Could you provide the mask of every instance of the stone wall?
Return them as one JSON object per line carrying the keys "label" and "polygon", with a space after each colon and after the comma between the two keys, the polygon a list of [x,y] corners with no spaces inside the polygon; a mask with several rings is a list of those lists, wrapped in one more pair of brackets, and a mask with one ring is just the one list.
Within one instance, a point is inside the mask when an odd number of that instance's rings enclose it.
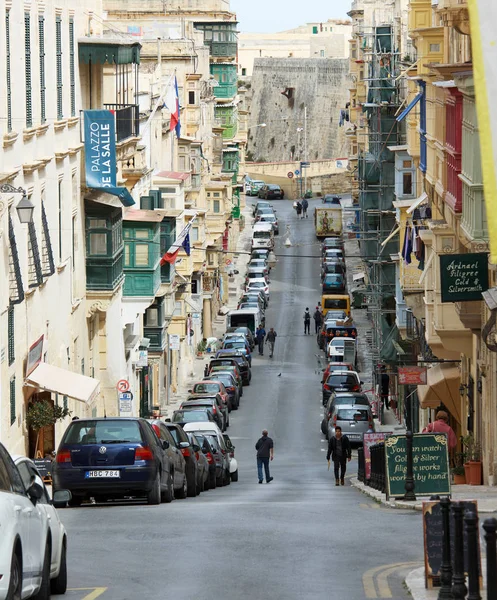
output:
{"label": "stone wall", "polygon": [[[289,160],[304,160],[304,132],[296,130],[305,127],[304,119],[305,111],[303,107],[307,107],[307,156],[309,160],[323,159],[347,156],[348,152],[343,128],[339,127],[340,110],[344,108],[348,98],[349,79],[348,74],[349,67],[347,59],[262,58],[255,61],[252,83],[252,99],[248,149],[253,160],[263,162]],[[255,126],[266,123],[266,127]]]}

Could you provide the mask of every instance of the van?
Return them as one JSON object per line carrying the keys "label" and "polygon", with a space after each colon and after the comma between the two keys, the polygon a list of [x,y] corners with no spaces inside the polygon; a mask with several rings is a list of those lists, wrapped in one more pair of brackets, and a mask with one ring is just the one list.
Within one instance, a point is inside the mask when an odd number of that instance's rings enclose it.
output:
{"label": "van", "polygon": [[274,246],[274,232],[273,227],[271,223],[261,223],[259,222],[254,225],[253,230],[252,245],[252,249],[259,248],[268,248],[272,249]]}
{"label": "van", "polygon": [[321,306],[324,317],[329,310],[343,310],[349,317],[351,313],[351,309],[350,296],[346,294],[345,295],[341,295],[323,294],[321,301]]}
{"label": "van", "polygon": [[261,315],[259,309],[255,308],[250,308],[230,311],[227,316],[227,328],[234,327],[247,327],[254,333],[259,325],[261,324]]}

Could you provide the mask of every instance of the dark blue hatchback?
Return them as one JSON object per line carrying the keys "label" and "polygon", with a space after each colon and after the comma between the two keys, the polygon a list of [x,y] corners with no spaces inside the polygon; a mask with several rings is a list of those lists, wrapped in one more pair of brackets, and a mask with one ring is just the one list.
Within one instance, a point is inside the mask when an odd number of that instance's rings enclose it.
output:
{"label": "dark blue hatchback", "polygon": [[81,419],[72,422],[66,431],[58,449],[52,472],[54,489],[69,489],[72,494],[71,505],[80,505],[83,500],[93,496],[98,501],[127,496],[145,496],[149,504],[159,504],[163,495],[167,493],[169,484],[169,470],[164,469],[165,454],[163,446],[150,425],[146,420],[137,418],[103,418],[99,419]]}

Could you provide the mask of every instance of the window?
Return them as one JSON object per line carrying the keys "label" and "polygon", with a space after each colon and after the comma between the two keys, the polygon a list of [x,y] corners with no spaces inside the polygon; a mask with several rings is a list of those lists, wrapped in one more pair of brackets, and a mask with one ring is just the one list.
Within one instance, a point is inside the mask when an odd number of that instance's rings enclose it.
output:
{"label": "window", "polygon": [[313,34],[318,34],[318,28],[317,26],[313,26],[312,31]]}
{"label": "window", "polygon": [[39,57],[40,79],[40,121],[42,124],[46,122],[46,92],[45,69],[45,46],[44,27],[45,21],[43,15],[40,15],[38,23],[39,35]]}
{"label": "window", "polygon": [[189,91],[188,94],[188,104],[190,105],[194,105],[196,104],[195,97],[195,92],[193,91]]}
{"label": "window", "polygon": [[11,84],[11,71],[10,48],[10,12],[11,11],[7,10],[5,16],[5,25],[6,47],[6,82],[7,116],[7,128],[8,132],[12,132],[12,107]]}
{"label": "window", "polygon": [[61,179],[58,182],[58,226],[59,258],[59,262],[62,262],[62,201],[63,183]]}
{"label": "window", "polygon": [[9,305],[8,310],[8,364],[11,365],[14,363],[15,359],[15,310],[13,305]]}
{"label": "window", "polygon": [[39,249],[37,240],[35,223],[31,221],[28,225],[28,283],[30,288],[37,287],[43,283],[43,277]]}
{"label": "window", "polygon": [[320,51],[320,56],[323,57],[325,57],[325,51],[323,50]]}
{"label": "window", "polygon": [[69,58],[70,80],[70,93],[71,115],[73,118],[76,114],[75,84],[75,69],[74,28],[74,22],[72,17],[69,22]]}
{"label": "window", "polygon": [[430,53],[439,53],[440,51],[440,44],[430,44],[429,49],[430,47]]}
{"label": "window", "polygon": [[89,250],[89,256],[96,256],[107,255],[107,233],[102,233],[91,232],[88,234]]}
{"label": "window", "polygon": [[24,16],[25,36],[25,89],[26,111],[26,127],[29,128],[33,126],[32,109],[32,98],[31,65],[31,46],[30,15],[27,11]]}
{"label": "window", "polygon": [[242,76],[246,76],[247,73],[247,69],[246,68],[242,68]]}
{"label": "window", "polygon": [[56,20],[56,72],[57,94],[57,119],[59,120],[63,119],[63,85],[62,62],[62,26],[61,17],[57,15]]}
{"label": "window", "polygon": [[408,196],[408,195],[412,195],[412,172],[404,172],[403,175],[403,195]]}
{"label": "window", "polygon": [[159,315],[160,311],[158,307],[153,307],[155,308],[150,308],[146,310],[145,317],[145,326],[151,326],[158,327],[159,325]]}
{"label": "window", "polygon": [[412,161],[410,160],[403,160],[403,168],[404,168],[408,169],[412,167]]}
{"label": "window", "polygon": [[220,198],[221,195],[220,192],[214,192],[213,195],[214,198]]}
{"label": "window", "polygon": [[130,244],[126,243],[124,247],[124,266],[126,267],[130,267],[131,265],[131,257]]}
{"label": "window", "polygon": [[218,200],[213,200],[213,212],[215,213],[219,213],[220,211],[220,201]]}
{"label": "window", "polygon": [[160,192],[163,194],[176,194],[176,188],[172,187],[163,187],[165,188],[160,188]]}
{"label": "window", "polygon": [[15,423],[16,419],[16,395],[15,376],[10,379],[10,424],[11,426]]}
{"label": "window", "polygon": [[147,230],[136,230],[135,233],[135,238],[140,239],[149,239],[149,231]]}
{"label": "window", "polygon": [[198,241],[199,239],[199,228],[197,227],[192,227],[190,231],[190,241],[193,243]]}
{"label": "window", "polygon": [[142,266],[149,266],[149,244],[135,244],[135,267]]}

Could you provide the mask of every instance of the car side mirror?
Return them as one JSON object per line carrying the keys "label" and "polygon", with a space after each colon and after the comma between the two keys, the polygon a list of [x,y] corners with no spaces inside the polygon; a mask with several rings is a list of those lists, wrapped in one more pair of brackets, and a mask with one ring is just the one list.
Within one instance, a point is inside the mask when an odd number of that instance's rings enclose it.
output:
{"label": "car side mirror", "polygon": [[167,450],[170,446],[170,445],[169,441],[165,440],[162,440],[162,446],[163,450]]}
{"label": "car side mirror", "polygon": [[194,444],[192,447],[194,452],[198,452],[202,450],[201,449],[197,444]]}
{"label": "car side mirror", "polygon": [[44,490],[43,486],[40,482],[39,478],[33,476],[27,489],[27,493],[33,503],[36,504],[36,502],[42,498]]}
{"label": "car side mirror", "polygon": [[188,393],[193,393],[193,391],[194,390],[190,389],[189,388]]}
{"label": "car side mirror", "polygon": [[190,447],[190,443],[188,442],[179,442],[181,443],[179,445],[180,449],[185,449]]}
{"label": "car side mirror", "polygon": [[359,382],[361,383],[359,384],[364,385],[364,382],[362,381]]}
{"label": "car side mirror", "polygon": [[65,508],[68,502],[72,499],[72,493],[68,490],[58,490],[53,493],[52,503],[55,508]]}
{"label": "car side mirror", "polygon": [[165,418],[165,422],[170,423],[171,423],[171,419],[169,418]]}
{"label": "car side mirror", "polygon": [[233,272],[236,276],[237,274],[238,276],[239,272],[238,270],[234,270]]}

